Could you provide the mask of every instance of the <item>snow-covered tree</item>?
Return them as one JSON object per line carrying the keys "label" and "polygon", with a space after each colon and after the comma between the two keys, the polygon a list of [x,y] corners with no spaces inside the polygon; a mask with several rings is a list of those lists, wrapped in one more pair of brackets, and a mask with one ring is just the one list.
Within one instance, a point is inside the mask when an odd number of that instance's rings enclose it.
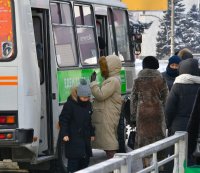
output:
{"label": "snow-covered tree", "polygon": [[[170,48],[171,50],[170,44],[171,40],[170,42],[171,20],[171,1],[168,1],[168,10],[164,12],[163,19],[159,27],[160,29],[157,36],[156,52],[159,59],[162,59],[170,56]],[[185,6],[182,1],[184,0],[175,0],[174,4],[175,8],[174,24],[175,28],[174,39],[175,47],[175,51],[176,51],[186,46],[184,42],[183,37],[185,31],[185,27],[184,25],[186,21],[186,15],[184,14],[185,10]]]}
{"label": "snow-covered tree", "polygon": [[193,53],[200,53],[200,17],[199,10],[196,5],[193,5],[189,12],[187,14],[186,18],[187,18],[185,26],[185,31],[183,36],[184,40],[185,44],[186,42],[186,47],[190,49]]}

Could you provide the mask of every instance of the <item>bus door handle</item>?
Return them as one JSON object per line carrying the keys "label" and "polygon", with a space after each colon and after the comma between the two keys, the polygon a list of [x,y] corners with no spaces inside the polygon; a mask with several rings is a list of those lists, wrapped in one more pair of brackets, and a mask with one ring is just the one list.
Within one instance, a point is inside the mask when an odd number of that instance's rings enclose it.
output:
{"label": "bus door handle", "polygon": [[52,99],[55,100],[56,98],[56,93],[52,93]]}

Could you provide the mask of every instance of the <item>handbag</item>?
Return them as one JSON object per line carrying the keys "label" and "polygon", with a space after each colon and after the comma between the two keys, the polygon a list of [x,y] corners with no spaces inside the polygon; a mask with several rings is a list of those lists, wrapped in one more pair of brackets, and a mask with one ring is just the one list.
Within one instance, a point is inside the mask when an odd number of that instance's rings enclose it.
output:
{"label": "handbag", "polygon": [[134,150],[135,140],[136,131],[134,130],[132,130],[132,132],[131,130],[128,138],[128,142],[127,143],[128,147]]}
{"label": "handbag", "polygon": [[119,148],[117,152],[120,153],[126,153],[125,142],[125,137],[126,139],[125,134],[125,130],[126,126],[125,128],[125,122],[124,117],[121,113],[117,129],[117,133],[118,139]]}

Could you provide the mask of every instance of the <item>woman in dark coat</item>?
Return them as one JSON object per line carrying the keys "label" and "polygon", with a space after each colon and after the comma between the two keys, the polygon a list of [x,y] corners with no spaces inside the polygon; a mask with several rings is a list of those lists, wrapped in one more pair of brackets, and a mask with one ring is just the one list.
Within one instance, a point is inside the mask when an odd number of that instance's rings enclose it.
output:
{"label": "woman in dark coat", "polygon": [[68,159],[68,171],[70,172],[74,172],[84,168],[88,166],[89,164],[89,159],[92,155],[91,140],[94,140],[94,129],[91,122],[92,109],[91,105],[90,100],[91,91],[89,86],[85,80],[81,80],[81,81],[80,85],[76,88],[72,89],[71,95],[69,97],[63,108],[63,109],[59,118],[59,122],[61,127],[61,135],[64,142],[66,142],[66,156]]}
{"label": "woman in dark coat", "polygon": [[179,71],[179,75],[175,80],[174,85],[173,85],[166,103],[165,110],[167,124],[167,128],[170,129],[170,133],[173,135],[176,131],[186,131],[186,129],[190,116],[195,99],[197,92],[197,91],[200,86],[200,81],[198,65],[198,61],[195,59],[189,59],[182,61],[180,64]]}
{"label": "woman in dark coat", "polygon": [[[186,131],[190,116],[193,106],[197,92],[200,86],[200,81],[198,65],[198,61],[195,59],[186,59],[179,64],[179,75],[175,80],[174,85],[173,85],[166,103],[165,110],[167,126],[170,135],[172,135],[177,131]],[[188,161],[191,162],[190,158]]]}
{"label": "woman in dark coat", "polygon": [[198,142],[200,147],[200,87],[196,96],[196,97],[192,112],[190,116],[190,119],[187,127],[188,137],[188,155],[192,158],[194,157],[195,162],[199,165],[200,163],[200,150],[199,152],[195,151],[197,143]]}

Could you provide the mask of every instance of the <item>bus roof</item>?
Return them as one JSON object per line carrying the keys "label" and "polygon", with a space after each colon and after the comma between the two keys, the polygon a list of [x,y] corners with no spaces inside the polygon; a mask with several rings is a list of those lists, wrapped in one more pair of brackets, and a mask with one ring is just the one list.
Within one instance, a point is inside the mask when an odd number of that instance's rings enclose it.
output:
{"label": "bus roof", "polygon": [[[115,7],[126,8],[126,5],[123,3],[116,0],[73,0],[71,1],[78,2],[90,3],[94,4],[103,5],[111,6]],[[48,9],[49,7],[49,1],[52,1],[50,0],[31,0],[31,6],[37,8],[41,8]],[[67,0],[65,1],[69,1],[71,0]],[[60,0],[56,0],[58,1]]]}
{"label": "bus roof", "polygon": [[78,1],[75,0],[73,1],[79,2],[83,2],[95,4],[103,5],[112,6],[116,7],[127,8],[125,4],[120,2],[116,0],[76,0]]}

